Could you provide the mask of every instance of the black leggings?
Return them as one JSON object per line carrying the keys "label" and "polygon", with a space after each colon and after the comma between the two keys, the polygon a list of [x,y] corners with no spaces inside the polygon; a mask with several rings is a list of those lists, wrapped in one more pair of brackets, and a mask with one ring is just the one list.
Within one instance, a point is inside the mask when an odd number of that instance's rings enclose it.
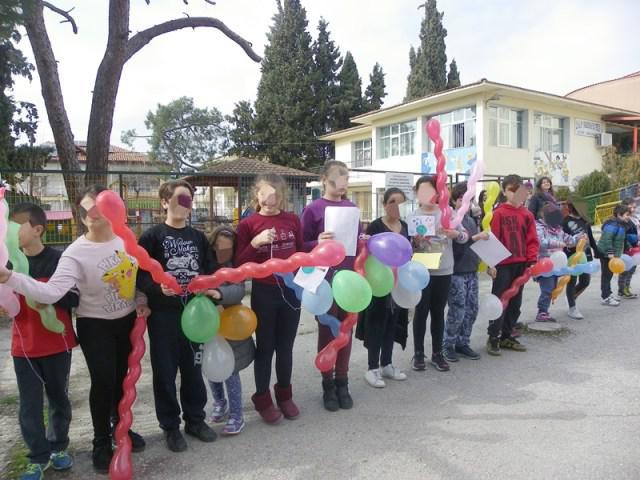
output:
{"label": "black leggings", "polygon": [[117,410],[117,406],[122,396],[122,384],[128,368],[127,361],[131,347],[129,336],[136,314],[133,312],[124,317],[112,320],[82,317],[77,319],[76,326],[79,343],[85,357],[91,380],[90,395],[89,401],[95,439],[98,443],[107,441],[111,434],[111,417]]}
{"label": "black leggings", "polygon": [[271,377],[272,361],[275,352],[276,358],[275,367],[278,386],[286,387],[291,384],[291,380],[293,361],[293,348],[300,318],[300,302],[296,299],[294,291],[284,286],[271,285],[255,281],[252,284],[251,307],[255,313],[258,321],[256,331],[256,350],[254,364],[256,391],[258,395],[263,394],[269,391]]}
{"label": "black leggings", "polygon": [[426,332],[426,327],[427,315],[431,315],[432,352],[437,353],[441,352],[443,347],[443,339],[445,320],[445,316],[444,312],[446,307],[451,280],[451,275],[434,276],[431,276],[429,283],[422,292],[422,297],[415,310],[413,325],[414,347],[415,353],[424,353],[424,339]]}
{"label": "black leggings", "polygon": [[374,297],[367,312],[367,324],[365,330],[365,341],[368,351],[368,369],[372,370],[392,364],[392,356],[394,344],[397,321],[401,309],[397,306],[392,307],[390,297],[385,297]]}
{"label": "black leggings", "polygon": [[569,282],[566,287],[566,293],[568,304],[570,308],[575,307],[577,298],[589,285],[591,276],[588,274],[582,274],[577,277],[572,275]]}

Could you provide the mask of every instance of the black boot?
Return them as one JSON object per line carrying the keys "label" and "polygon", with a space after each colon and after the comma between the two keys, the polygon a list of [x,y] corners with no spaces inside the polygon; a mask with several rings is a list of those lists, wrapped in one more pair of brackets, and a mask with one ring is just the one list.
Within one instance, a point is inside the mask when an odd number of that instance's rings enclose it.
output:
{"label": "black boot", "polygon": [[348,384],[348,379],[337,379],[335,380],[337,399],[338,399],[339,407],[343,409],[351,409],[353,406],[353,400],[349,393]]}
{"label": "black boot", "polygon": [[322,383],[323,391],[323,400],[325,409],[329,411],[334,412],[339,410],[340,406],[338,398],[336,394],[336,385],[333,379],[323,379]]}

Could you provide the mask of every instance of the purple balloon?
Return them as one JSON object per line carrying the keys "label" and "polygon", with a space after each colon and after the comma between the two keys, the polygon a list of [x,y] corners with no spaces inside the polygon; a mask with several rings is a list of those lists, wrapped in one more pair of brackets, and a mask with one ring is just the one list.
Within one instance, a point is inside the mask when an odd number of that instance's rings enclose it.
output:
{"label": "purple balloon", "polygon": [[413,252],[411,244],[408,239],[397,233],[389,232],[373,235],[368,242],[368,246],[369,252],[373,255],[382,263],[387,266],[396,267],[402,266],[411,260]]}

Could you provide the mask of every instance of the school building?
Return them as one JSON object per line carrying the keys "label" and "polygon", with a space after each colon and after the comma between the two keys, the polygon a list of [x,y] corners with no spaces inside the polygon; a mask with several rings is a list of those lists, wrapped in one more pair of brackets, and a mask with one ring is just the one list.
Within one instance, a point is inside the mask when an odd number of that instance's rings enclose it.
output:
{"label": "school building", "polygon": [[[384,188],[391,186],[411,185],[418,174],[434,174],[436,166],[432,143],[426,132],[427,121],[432,118],[439,119],[449,175],[468,175],[476,161],[483,161],[486,175],[503,175],[514,173],[527,177],[550,176],[556,186],[574,186],[581,177],[601,168],[602,156],[606,147],[632,137],[637,127],[619,119],[640,116],[639,112],[575,98],[570,98],[482,79],[478,82],[361,115],[350,119],[358,126],[324,135],[321,140],[335,142],[335,158],[360,171],[352,172],[350,179],[350,196],[361,209],[364,220],[370,220],[382,214],[381,203]],[[388,172],[409,172],[405,176]]]}

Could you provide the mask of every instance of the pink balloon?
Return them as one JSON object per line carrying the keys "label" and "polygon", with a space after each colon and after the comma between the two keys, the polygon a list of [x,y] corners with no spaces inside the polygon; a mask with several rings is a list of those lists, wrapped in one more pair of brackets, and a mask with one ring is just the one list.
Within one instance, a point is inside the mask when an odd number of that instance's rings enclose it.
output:
{"label": "pink balloon", "polygon": [[484,162],[482,161],[476,156],[476,160],[471,174],[467,181],[467,190],[463,196],[461,208],[456,211],[455,215],[450,224],[452,228],[456,228],[461,224],[465,214],[470,210],[471,201],[475,198],[478,182],[482,179],[484,172]]}
{"label": "pink balloon", "polygon": [[0,285],[0,306],[6,311],[8,316],[12,318],[16,317],[20,311],[20,305],[19,301],[17,297],[11,289],[5,285]]}
{"label": "pink balloon", "polygon": [[118,194],[111,190],[104,190],[96,198],[96,205],[101,214],[110,221],[113,226],[118,225],[126,225],[127,221],[126,208],[123,201]]}
{"label": "pink balloon", "polygon": [[435,142],[440,136],[440,124],[438,120],[436,119],[430,119],[427,123],[427,133],[430,139]]}
{"label": "pink balloon", "polygon": [[434,155],[437,159],[436,168],[436,189],[438,192],[438,205],[441,211],[441,224],[444,229],[451,228],[450,222],[451,216],[451,208],[449,204],[449,191],[447,186],[446,159],[443,153],[443,142],[440,136],[440,125],[437,120],[431,119],[427,124],[427,134],[434,143]]}

